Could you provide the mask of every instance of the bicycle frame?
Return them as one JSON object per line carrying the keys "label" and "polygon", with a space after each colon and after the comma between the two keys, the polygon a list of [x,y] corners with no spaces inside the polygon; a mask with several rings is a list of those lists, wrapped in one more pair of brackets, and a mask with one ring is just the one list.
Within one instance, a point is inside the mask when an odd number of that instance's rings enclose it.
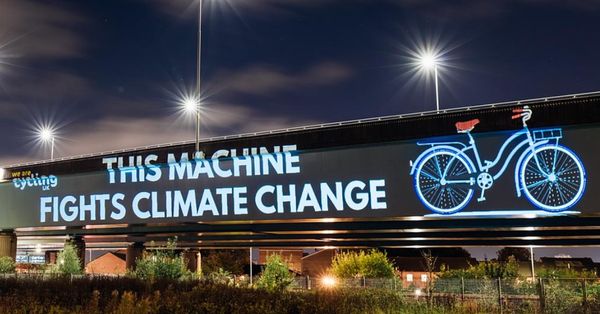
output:
{"label": "bicycle frame", "polygon": [[[493,161],[482,160],[474,138],[469,131],[466,133],[469,139],[468,145],[461,142],[446,142],[416,143],[420,146],[431,146],[431,149],[435,148],[444,147],[452,148],[458,154],[472,160],[467,152],[472,151],[475,161],[473,170],[477,172],[488,172],[493,168],[498,165],[509,147],[513,147],[499,170],[492,176],[495,181],[502,176],[515,156],[521,151],[521,154],[518,160],[516,169],[518,170],[521,162],[526,155],[528,151],[532,151],[535,147],[547,144],[551,140],[544,140],[534,141],[528,127],[524,125],[524,128],[511,135],[502,145]],[[474,183],[470,180],[452,180],[447,183]],[[520,196],[520,191],[518,182],[515,178],[518,196]],[[422,158],[418,158],[413,165],[416,166]],[[510,145],[521,138],[521,141],[513,145]],[[414,166],[410,173],[412,175],[414,172]],[[426,155],[424,152],[420,157]],[[539,163],[536,156],[536,162]],[[446,173],[442,176],[445,177]]]}
{"label": "bicycle frame", "polygon": [[494,160],[492,161],[484,160],[485,164],[483,164],[474,139],[470,132],[466,133],[469,138],[469,145],[459,151],[465,155],[467,151],[472,150],[479,172],[488,172],[498,164],[508,147],[514,142],[524,135],[527,137],[514,145],[511,152],[509,153],[502,166],[492,177],[495,180],[502,176],[515,156],[523,147],[528,146],[525,151],[533,149],[535,146],[547,144],[550,140],[544,140],[536,142],[534,141],[528,128],[524,127],[523,129],[513,134],[504,142]]}

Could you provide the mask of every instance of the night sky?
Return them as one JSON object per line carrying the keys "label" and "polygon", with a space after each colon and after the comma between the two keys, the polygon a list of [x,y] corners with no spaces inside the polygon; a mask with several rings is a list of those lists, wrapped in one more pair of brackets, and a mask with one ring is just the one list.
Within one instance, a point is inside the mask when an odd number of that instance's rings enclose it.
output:
{"label": "night sky", "polygon": [[[440,51],[441,102],[443,108],[600,90],[600,1],[520,0],[479,1],[474,0],[205,0],[203,23],[203,132],[204,137],[435,109],[433,78],[415,70],[410,54],[424,48]],[[0,0],[0,165],[44,159],[50,154],[36,140],[36,127],[51,124],[57,128],[57,157],[193,139],[193,122],[178,110],[177,97],[192,90],[195,80],[197,2],[192,0],[106,0],[66,1]]]}
{"label": "night sky", "polygon": [[[600,81],[600,1],[516,0],[512,1],[318,0],[205,0],[203,42],[203,133],[206,137],[400,113],[430,110],[435,106],[432,78],[414,70],[410,52],[427,47],[441,51],[441,107],[452,107],[536,97],[594,91]],[[138,0],[58,1],[0,0],[0,164],[44,159],[49,156],[35,140],[35,125],[55,124],[58,128],[57,156],[64,156],[152,144],[193,139],[193,122],[178,112],[177,95],[192,90],[195,78],[196,38],[196,2],[192,0]]]}

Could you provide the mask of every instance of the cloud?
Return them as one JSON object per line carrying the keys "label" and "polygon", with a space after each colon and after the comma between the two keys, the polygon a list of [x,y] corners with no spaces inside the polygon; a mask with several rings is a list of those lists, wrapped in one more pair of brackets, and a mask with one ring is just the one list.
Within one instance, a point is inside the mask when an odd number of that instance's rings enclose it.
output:
{"label": "cloud", "polygon": [[85,46],[82,36],[76,31],[85,23],[85,19],[75,12],[51,2],[28,0],[1,0],[0,5],[0,45],[5,53],[15,57],[27,59],[48,58],[64,58],[80,56]]}
{"label": "cloud", "polygon": [[353,70],[345,65],[329,62],[325,62],[310,67],[304,71],[296,73],[291,73],[269,65],[259,65],[251,66],[236,72],[228,72],[217,75],[216,81],[222,83],[216,84],[222,86],[227,91],[247,94],[262,95],[270,95],[299,88],[304,88],[325,86],[332,85],[349,78],[353,75]]}
{"label": "cloud", "polygon": [[[288,13],[290,8],[297,7],[311,7],[325,5],[339,0],[204,0],[204,10],[213,12],[220,11],[233,11],[237,14],[243,11],[247,12],[274,13]],[[197,9],[196,4],[198,0],[151,0],[150,2],[158,9],[170,15],[179,16],[194,13]]]}
{"label": "cloud", "polygon": [[581,1],[577,0],[498,0],[491,1],[471,0],[445,1],[447,0],[388,0],[386,1],[406,8],[415,10],[424,15],[438,18],[461,19],[483,19],[501,16],[507,14],[513,10],[515,6],[520,6],[524,5],[533,7],[552,6],[563,8],[581,10],[600,10],[600,0]]}
{"label": "cloud", "polygon": [[[158,117],[121,117],[109,116],[84,124],[74,125],[64,132],[65,133],[56,144],[56,150],[57,156],[70,156],[110,151],[145,146],[194,140],[193,123],[185,122],[180,118],[173,116],[166,115]],[[202,137],[207,138],[217,136],[246,133],[287,128],[303,125],[315,124],[320,122],[312,120],[302,120],[281,116],[266,115],[251,108],[230,104],[216,104],[204,113]],[[0,156],[0,165],[8,165],[35,160],[31,155]]]}
{"label": "cloud", "polygon": [[21,99],[29,99],[35,102],[41,100],[45,101],[59,99],[72,99],[91,95],[94,92],[88,79],[68,72],[44,72],[38,71],[34,73],[25,72],[15,73],[10,80],[5,80],[3,86],[10,97],[17,97]]}

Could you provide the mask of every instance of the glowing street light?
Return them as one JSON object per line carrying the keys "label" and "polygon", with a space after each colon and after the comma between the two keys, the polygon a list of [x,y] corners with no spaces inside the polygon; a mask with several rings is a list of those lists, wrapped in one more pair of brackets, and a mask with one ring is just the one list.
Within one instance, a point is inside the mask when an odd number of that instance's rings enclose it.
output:
{"label": "glowing street light", "polygon": [[428,71],[434,70],[435,89],[436,101],[436,112],[440,110],[439,94],[438,79],[438,67],[440,63],[438,56],[430,52],[426,52],[419,56],[419,63],[422,69]]}
{"label": "glowing street light", "polygon": [[337,281],[336,278],[330,275],[326,275],[322,277],[321,276],[320,282],[323,287],[326,288],[330,289],[335,287],[337,285]]}
{"label": "glowing street light", "polygon": [[183,111],[189,114],[194,114],[196,119],[196,132],[195,151],[198,152],[200,151],[199,145],[200,135],[200,98],[194,95],[192,96],[187,95],[182,98],[179,103]]}
{"label": "glowing street light", "polygon": [[40,141],[44,142],[45,143],[50,143],[51,150],[50,159],[53,160],[54,158],[55,135],[53,129],[49,127],[42,127],[42,128],[38,130],[38,134]]}

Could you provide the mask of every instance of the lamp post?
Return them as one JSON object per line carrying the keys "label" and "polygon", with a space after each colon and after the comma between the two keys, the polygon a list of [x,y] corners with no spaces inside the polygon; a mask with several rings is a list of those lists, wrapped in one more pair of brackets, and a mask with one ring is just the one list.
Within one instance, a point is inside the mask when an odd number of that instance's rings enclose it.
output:
{"label": "lamp post", "polygon": [[196,102],[196,135],[195,151],[198,153],[200,150],[200,115],[201,75],[201,67],[202,45],[202,18],[203,0],[198,0],[198,33],[197,62],[196,85],[196,90],[195,94]]}
{"label": "lamp post", "polygon": [[438,75],[439,58],[435,55],[430,53],[425,53],[419,57],[419,62],[421,67],[425,70],[433,70],[434,74],[435,87],[436,107],[436,111],[439,112],[440,108],[439,94]]}
{"label": "lamp post", "polygon": [[39,131],[39,137],[41,141],[46,143],[50,143],[50,150],[51,148],[50,155],[50,160],[54,160],[54,155],[55,137],[53,129],[52,129],[48,127],[45,127],[40,130]]}
{"label": "lamp post", "polygon": [[529,247],[530,251],[531,269],[532,278],[532,282],[536,281],[535,280],[535,272],[534,259],[533,246],[531,246]]}
{"label": "lamp post", "polygon": [[196,125],[195,136],[196,134],[195,141],[195,152],[199,152],[200,150],[199,146],[200,136],[200,98],[194,95],[192,96],[187,96],[182,99],[180,104],[185,112],[195,115]]}

